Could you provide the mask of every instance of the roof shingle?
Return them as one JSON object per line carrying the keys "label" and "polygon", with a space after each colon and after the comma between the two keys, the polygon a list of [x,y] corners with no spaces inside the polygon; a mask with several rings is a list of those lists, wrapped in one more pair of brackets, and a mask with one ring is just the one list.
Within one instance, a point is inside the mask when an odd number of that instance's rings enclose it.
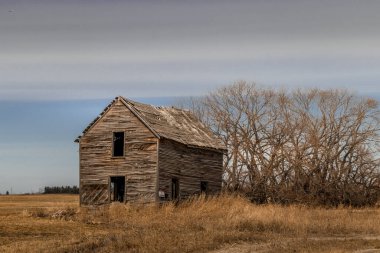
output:
{"label": "roof shingle", "polygon": [[[142,120],[144,124],[154,132],[160,138],[170,139],[184,144],[188,146],[193,146],[197,147],[214,149],[222,151],[227,150],[220,139],[216,137],[212,131],[202,123],[189,111],[172,107],[158,107],[133,101],[120,96],[111,102],[101,114],[102,116],[113,103],[119,100],[129,107],[133,113]],[[83,135],[94,125],[99,118],[98,116],[83,132]]]}

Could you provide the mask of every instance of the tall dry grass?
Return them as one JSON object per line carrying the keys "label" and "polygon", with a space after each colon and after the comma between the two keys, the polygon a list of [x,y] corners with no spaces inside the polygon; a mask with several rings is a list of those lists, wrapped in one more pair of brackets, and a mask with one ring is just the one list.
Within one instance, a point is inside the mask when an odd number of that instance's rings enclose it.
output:
{"label": "tall dry grass", "polygon": [[77,217],[81,222],[99,224],[103,224],[112,228],[106,236],[90,243],[94,248],[76,246],[69,250],[85,251],[89,252],[96,248],[100,252],[121,252],[125,250],[140,252],[197,252],[219,248],[222,244],[240,241],[263,242],[273,238],[284,237],[289,238],[296,237],[301,238],[324,236],[331,236],[380,235],[380,211],[375,209],[362,209],[340,208],[331,209],[300,206],[254,205],[242,197],[223,195],[224,196],[206,198],[202,196],[193,198],[176,206],[172,202],[159,207],[128,204],[115,204],[93,210],[83,208]]}
{"label": "tall dry grass", "polygon": [[[26,250],[30,252],[205,252],[223,247],[226,244],[246,243],[260,245],[269,243],[268,250],[290,252],[290,249],[305,252],[346,252],[363,247],[380,247],[380,208],[334,208],[328,209],[303,206],[255,205],[244,198],[237,196],[223,195],[216,197],[195,197],[178,205],[168,203],[161,206],[137,204],[122,204],[116,203],[95,208],[73,208],[71,202],[67,207],[50,205],[45,208],[32,208],[24,210],[18,214],[9,213],[0,220],[0,252],[22,252]],[[367,236],[378,238],[369,242]],[[2,206],[0,197],[0,217]],[[325,240],[322,248],[320,240]],[[341,238],[348,239],[343,242]]]}

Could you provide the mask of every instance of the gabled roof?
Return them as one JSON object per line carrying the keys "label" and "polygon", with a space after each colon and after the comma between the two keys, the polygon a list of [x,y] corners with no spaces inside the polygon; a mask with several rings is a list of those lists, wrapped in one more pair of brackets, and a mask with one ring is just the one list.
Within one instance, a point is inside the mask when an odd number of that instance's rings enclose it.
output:
{"label": "gabled roof", "polygon": [[[126,105],[145,125],[146,127],[150,129],[157,138],[165,138],[190,146],[225,151],[226,149],[221,140],[215,136],[215,134],[207,127],[202,123],[189,111],[172,107],[158,107],[133,101],[120,96],[112,101],[103,111],[83,132],[83,136],[111,107],[116,101],[120,101]],[[78,142],[81,136],[80,135],[76,141]]]}

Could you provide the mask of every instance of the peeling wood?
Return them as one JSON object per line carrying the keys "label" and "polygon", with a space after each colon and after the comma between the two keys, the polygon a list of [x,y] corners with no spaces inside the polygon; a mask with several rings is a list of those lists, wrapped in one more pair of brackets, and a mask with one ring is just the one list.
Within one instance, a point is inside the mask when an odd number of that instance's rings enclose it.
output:
{"label": "peeling wood", "polygon": [[[170,200],[172,179],[176,178],[179,182],[179,197],[182,199],[201,192],[201,182],[207,182],[208,194],[217,194],[221,191],[222,178],[223,148],[220,141],[207,129],[187,112],[177,109],[169,108],[163,109],[135,102],[119,97],[106,108],[98,119],[85,130],[79,141],[80,163],[80,203],[84,205],[104,204],[110,202],[110,176],[125,177],[124,201],[134,201],[153,202],[163,200]],[[113,132],[124,132],[124,156],[113,157]],[[158,191],[165,191],[167,198],[162,199],[158,196]]]}

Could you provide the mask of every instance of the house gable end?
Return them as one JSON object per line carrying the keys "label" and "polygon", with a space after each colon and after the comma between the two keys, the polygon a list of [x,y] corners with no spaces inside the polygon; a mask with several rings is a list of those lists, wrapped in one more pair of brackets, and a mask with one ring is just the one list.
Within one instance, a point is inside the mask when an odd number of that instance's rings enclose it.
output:
{"label": "house gable end", "polygon": [[[123,178],[124,182],[124,201],[128,201],[142,198],[148,202],[155,201],[156,197],[158,149],[158,139],[138,118],[129,108],[124,105],[121,101],[117,100],[107,110],[86,132],[81,139],[79,144],[81,201],[82,204],[96,204],[109,203],[113,196],[110,192],[112,180],[116,178]],[[123,150],[121,156],[114,156],[114,150],[115,133],[124,132]]]}
{"label": "house gable end", "polygon": [[[123,131],[128,123],[128,121],[133,121],[138,127],[143,132],[145,136],[149,135],[153,138],[157,138],[157,135],[143,122],[141,120],[129,107],[119,100],[115,100],[110,106],[107,106],[105,110],[87,127],[80,139],[84,139],[88,136],[93,134],[93,133],[98,131],[97,128],[102,128],[109,129],[110,132]],[[127,130],[126,134],[133,135],[133,131],[132,133],[131,130]]]}
{"label": "house gable end", "polygon": [[135,115],[135,116],[146,128],[150,130],[150,131],[155,137],[159,139],[160,137],[156,131],[150,127],[148,123],[144,120],[134,108],[126,103],[123,98],[119,97],[116,97],[115,99],[111,101],[111,103],[107,105],[101,113],[83,130],[82,135],[77,137],[74,142],[75,142],[79,143],[81,139],[85,137],[87,133],[91,131],[91,129],[97,125],[111,109],[113,107],[117,104],[119,105],[123,104],[131,113]]}

